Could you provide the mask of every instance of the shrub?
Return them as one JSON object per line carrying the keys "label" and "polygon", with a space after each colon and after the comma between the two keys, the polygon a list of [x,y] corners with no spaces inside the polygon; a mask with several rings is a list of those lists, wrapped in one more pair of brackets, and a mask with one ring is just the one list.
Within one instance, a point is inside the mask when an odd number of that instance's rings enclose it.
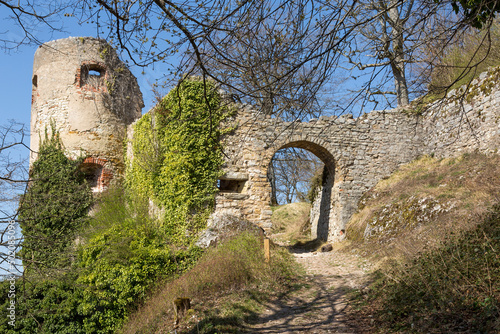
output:
{"label": "shrub", "polygon": [[89,186],[85,181],[84,176],[78,169],[82,159],[72,160],[65,156],[58,134],[53,126],[51,136],[46,135],[38,154],[38,159],[34,162],[31,170],[29,187],[26,193],[21,199],[19,211],[19,220],[24,238],[20,253],[26,273],[34,272],[44,268],[52,268],[51,272],[68,267],[72,258],[70,249],[78,231],[88,222],[87,213],[92,203],[92,197]]}
{"label": "shrub", "polygon": [[496,332],[500,330],[500,257],[498,253],[500,246],[500,205],[496,205],[492,211],[474,230],[466,232],[458,236],[450,236],[442,246],[434,250],[424,253],[420,257],[405,265],[399,266],[388,273],[385,283],[380,287],[376,298],[383,302],[377,314],[378,319],[383,325],[396,330],[407,329],[415,327],[425,331],[437,330],[441,332],[459,332],[464,329],[480,332]]}

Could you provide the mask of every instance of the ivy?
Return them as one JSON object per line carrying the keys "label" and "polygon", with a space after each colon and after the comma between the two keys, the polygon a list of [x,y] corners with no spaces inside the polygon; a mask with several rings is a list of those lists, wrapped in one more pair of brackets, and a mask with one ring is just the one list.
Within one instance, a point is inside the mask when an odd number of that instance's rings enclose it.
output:
{"label": "ivy", "polygon": [[35,265],[39,268],[56,268],[60,269],[68,266],[71,258],[68,248],[73,242],[77,232],[88,220],[87,213],[92,203],[92,197],[90,189],[79,167],[81,160],[72,160],[66,157],[58,134],[53,126],[52,135],[46,135],[38,153],[38,158],[33,164],[30,175],[30,182],[28,190],[21,200],[19,212],[20,225],[22,229],[24,238],[20,254],[24,261],[25,270],[29,271],[31,265]]}
{"label": "ivy", "polygon": [[127,178],[129,186],[135,193],[152,199],[163,213],[161,223],[166,236],[172,242],[178,244],[187,244],[193,240],[193,236],[205,226],[206,219],[214,204],[214,195],[217,191],[216,183],[223,160],[220,144],[220,137],[228,130],[221,127],[222,122],[230,115],[229,108],[223,106],[220,95],[215,85],[210,82],[206,83],[196,80],[184,80],[161,101],[153,111],[143,117],[134,127],[134,139],[132,143],[133,159],[129,163]]}

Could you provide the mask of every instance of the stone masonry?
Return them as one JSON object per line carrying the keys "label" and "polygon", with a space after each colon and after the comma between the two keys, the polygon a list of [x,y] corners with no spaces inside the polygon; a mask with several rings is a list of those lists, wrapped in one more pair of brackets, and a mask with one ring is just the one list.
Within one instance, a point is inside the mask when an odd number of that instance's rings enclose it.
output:
{"label": "stone masonry", "polygon": [[82,156],[86,157],[82,167],[96,192],[104,190],[109,184],[114,176],[122,174],[124,170],[123,147],[127,126],[141,116],[143,104],[142,96],[136,79],[110,46],[103,40],[92,38],[71,37],[46,43],[40,46],[35,53],[32,84],[31,135],[30,149],[31,147],[30,164],[36,159],[38,148],[46,130],[51,132],[51,126],[55,126],[70,157],[75,158]]}
{"label": "stone masonry", "polygon": [[410,161],[424,153],[418,118],[395,111],[374,111],[355,119],[350,115],[339,117],[324,117],[304,123],[298,122],[288,123],[276,118],[265,117],[250,109],[240,111],[234,119],[237,125],[236,130],[223,141],[229,158],[224,167],[226,182],[231,181],[234,186],[227,189],[222,187],[217,197],[216,211],[240,210],[243,216],[265,228],[269,228],[271,215],[270,200],[271,189],[267,179],[267,169],[274,154],[280,149],[290,147],[307,149],[323,161],[325,165],[324,185],[319,205],[321,213],[312,226],[313,237],[332,240],[343,235],[346,223],[357,208],[357,204],[362,195],[372,187],[383,177],[388,175],[402,163]]}
{"label": "stone masonry", "polygon": [[[229,158],[224,167],[226,174],[223,178],[230,187],[222,189],[217,198],[216,213],[220,215],[224,211],[233,214],[238,211],[246,218],[266,229],[270,227],[270,186],[267,180],[267,169],[273,155],[281,148],[295,147],[309,150],[325,163],[325,174],[323,178],[323,188],[317,201],[313,203],[312,222],[312,237],[328,240],[342,239],[345,235],[345,226],[356,210],[358,202],[364,193],[374,186],[378,181],[394,172],[399,165],[409,162],[422,155],[431,154],[440,157],[447,157],[475,151],[490,154],[496,153],[500,144],[500,91],[496,83],[496,77],[483,74],[473,84],[468,92],[451,91],[446,99],[433,103],[421,114],[410,113],[402,110],[374,111],[355,118],[348,114],[338,117],[322,117],[305,122],[284,122],[277,118],[266,117],[249,108],[242,108],[232,120],[238,128],[223,140]],[[486,92],[481,87],[494,87]]]}
{"label": "stone masonry", "polygon": [[[373,111],[356,118],[351,115],[313,119],[308,122],[289,122],[263,115],[247,106],[241,106],[229,123],[235,127],[234,131],[223,138],[223,146],[227,158],[223,166],[224,175],[218,182],[220,191],[216,198],[214,217],[240,216],[266,229],[271,226],[270,186],[267,180],[267,170],[273,155],[281,148],[295,147],[309,150],[325,163],[322,190],[313,206],[312,237],[333,241],[345,237],[345,225],[356,210],[360,198],[381,179],[389,175],[401,165],[425,154],[445,157],[476,151],[492,154],[496,153],[500,143],[500,90],[496,82],[499,76],[498,71],[493,75],[483,74],[472,86],[468,92],[464,90],[450,92],[447,98],[430,105],[425,112],[418,114],[401,110]],[[131,124],[141,116],[142,96],[135,79],[113,50],[102,40],[90,38],[68,38],[47,43],[41,46],[35,55],[31,132],[32,162],[35,157],[40,138],[51,122],[55,123],[65,146],[71,156],[83,155],[87,157],[82,167],[94,184],[94,191],[101,191],[106,188],[111,178],[124,172],[123,143],[126,137],[132,138]]]}

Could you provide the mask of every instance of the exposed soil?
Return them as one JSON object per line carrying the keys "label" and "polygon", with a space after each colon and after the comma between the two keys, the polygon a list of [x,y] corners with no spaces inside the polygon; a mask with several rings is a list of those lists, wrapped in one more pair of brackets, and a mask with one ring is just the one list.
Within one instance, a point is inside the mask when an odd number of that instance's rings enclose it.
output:
{"label": "exposed soil", "polygon": [[254,333],[356,333],[353,324],[349,324],[346,312],[346,293],[352,289],[365,287],[368,278],[367,273],[370,269],[370,265],[356,255],[339,252],[335,250],[323,253],[298,250],[292,250],[296,260],[304,266],[307,274],[306,278],[307,284],[302,288],[292,293],[270,301],[266,305],[266,310],[255,320],[249,326],[248,331]]}

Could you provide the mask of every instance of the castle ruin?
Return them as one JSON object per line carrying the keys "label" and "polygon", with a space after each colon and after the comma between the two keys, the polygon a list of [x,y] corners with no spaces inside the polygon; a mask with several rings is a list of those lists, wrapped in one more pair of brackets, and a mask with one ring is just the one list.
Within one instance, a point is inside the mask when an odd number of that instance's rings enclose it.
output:
{"label": "castle ruin", "polygon": [[[266,229],[270,227],[271,208],[270,203],[271,189],[267,179],[267,170],[273,155],[282,148],[295,147],[309,150],[326,164],[322,188],[312,208],[312,236],[325,240],[336,240],[344,237],[345,226],[356,210],[360,198],[381,179],[390,175],[399,166],[425,154],[446,157],[476,151],[491,154],[496,153],[500,143],[500,91],[497,85],[498,74],[491,76],[483,75],[474,81],[469,91],[460,98],[457,92],[451,92],[446,99],[430,105],[424,113],[412,113],[402,110],[374,111],[355,118],[351,114],[338,117],[322,117],[305,122],[286,122],[266,116],[243,105],[229,122],[236,126],[234,131],[222,139],[226,156],[214,216],[233,215],[240,216]],[[82,155],[87,157],[83,166],[96,191],[101,191],[107,187],[112,177],[121,176],[124,170],[123,144],[131,124],[141,116],[142,96],[135,78],[105,41],[92,38],[70,38],[50,42],[40,46],[35,55],[33,82],[33,96],[31,126],[31,161],[36,158],[40,138],[54,121],[69,155],[74,157]]]}
{"label": "castle ruin", "polygon": [[141,111],[144,105],[141,92],[136,79],[108,43],[101,39],[72,37],[46,43],[40,46],[35,53],[32,82],[31,133],[30,149],[31,147],[30,164],[35,160],[40,142],[45,132],[51,130],[51,124],[55,124],[68,155],[72,158],[86,156],[82,169],[88,177],[94,191],[99,192],[107,187],[114,176],[122,175],[124,171],[123,144],[126,137],[127,126],[141,117]]}

